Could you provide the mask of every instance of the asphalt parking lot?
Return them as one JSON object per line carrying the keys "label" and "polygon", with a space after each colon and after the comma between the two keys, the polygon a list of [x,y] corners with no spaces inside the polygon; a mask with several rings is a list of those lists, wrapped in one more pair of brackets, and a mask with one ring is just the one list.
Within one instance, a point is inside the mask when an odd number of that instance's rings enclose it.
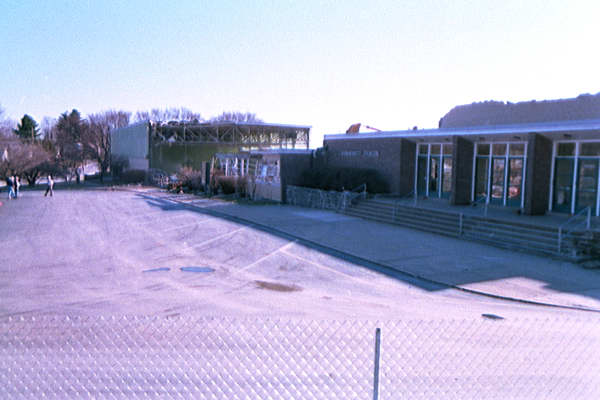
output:
{"label": "asphalt parking lot", "polygon": [[[251,224],[224,218],[160,198],[165,193],[94,190],[59,190],[53,198],[44,198],[40,191],[24,191],[19,200],[7,202],[1,207],[0,248],[5,256],[0,271],[3,284],[0,288],[0,316],[36,314],[85,315],[163,315],[242,316],[274,316],[345,319],[350,318],[417,318],[478,316],[487,312],[506,315],[531,315],[566,312],[482,297],[439,286],[388,271],[383,273],[293,238],[264,231]],[[293,213],[298,229],[317,220],[328,222],[327,234],[350,217],[324,211],[293,208]],[[218,201],[202,200],[204,209],[211,205],[220,206]]]}

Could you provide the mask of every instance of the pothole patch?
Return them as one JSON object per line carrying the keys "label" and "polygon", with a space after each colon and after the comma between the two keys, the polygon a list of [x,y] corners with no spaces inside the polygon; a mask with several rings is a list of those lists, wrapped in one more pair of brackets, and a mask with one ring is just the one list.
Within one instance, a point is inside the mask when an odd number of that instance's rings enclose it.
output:
{"label": "pothole patch", "polygon": [[208,273],[213,272],[216,270],[215,269],[208,267],[192,266],[188,266],[186,267],[181,267],[180,270],[184,272],[203,273]]}
{"label": "pothole patch", "polygon": [[258,288],[264,289],[281,292],[288,292],[301,291],[302,289],[301,287],[293,284],[289,285],[279,283],[262,281],[258,280],[254,280]]}
{"label": "pothole patch", "polygon": [[166,272],[170,271],[170,268],[166,267],[162,267],[160,268],[156,268],[144,270],[142,271],[143,273],[152,272]]}
{"label": "pothole patch", "polygon": [[485,313],[480,315],[482,316],[482,317],[487,319],[494,320],[503,320],[504,318],[500,316],[493,314]]}

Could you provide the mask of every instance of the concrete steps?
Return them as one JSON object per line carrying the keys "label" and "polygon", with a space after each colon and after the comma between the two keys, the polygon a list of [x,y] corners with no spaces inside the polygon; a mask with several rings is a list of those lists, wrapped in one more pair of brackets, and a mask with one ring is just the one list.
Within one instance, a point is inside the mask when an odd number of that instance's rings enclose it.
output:
{"label": "concrete steps", "polygon": [[576,241],[563,241],[560,254],[558,250],[558,228],[528,224],[514,221],[509,221],[431,209],[420,208],[374,199],[361,201],[343,210],[344,214],[419,230],[488,244],[499,247],[541,255],[556,257],[573,261],[579,261],[585,256],[578,248]]}

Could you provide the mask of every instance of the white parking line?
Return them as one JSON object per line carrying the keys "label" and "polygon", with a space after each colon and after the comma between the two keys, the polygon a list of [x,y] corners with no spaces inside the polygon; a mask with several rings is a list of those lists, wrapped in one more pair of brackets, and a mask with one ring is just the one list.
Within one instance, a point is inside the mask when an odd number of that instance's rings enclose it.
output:
{"label": "white parking line", "polygon": [[230,236],[234,234],[243,230],[248,229],[248,227],[242,227],[227,233],[220,235],[208,240],[202,242],[197,245],[193,246],[189,246],[192,248],[196,248],[201,247],[214,242],[222,239],[228,236]]}
{"label": "white parking line", "polygon": [[299,241],[297,240],[292,241],[294,242],[287,243],[284,245],[266,255],[251,263],[242,268],[238,269],[238,271],[244,271],[250,268],[266,259],[279,252],[283,252],[285,249],[290,247]]}
{"label": "white parking line", "polygon": [[190,224],[182,225],[180,225],[165,229],[160,229],[161,233],[168,232],[176,230],[183,229],[193,226],[197,226],[198,225],[198,221],[197,221]]}
{"label": "white parking line", "polygon": [[322,264],[317,263],[313,261],[307,259],[283,250],[282,252],[286,255],[317,267],[343,276],[350,279],[372,286],[376,286],[379,284],[366,281],[365,279],[348,274]]}

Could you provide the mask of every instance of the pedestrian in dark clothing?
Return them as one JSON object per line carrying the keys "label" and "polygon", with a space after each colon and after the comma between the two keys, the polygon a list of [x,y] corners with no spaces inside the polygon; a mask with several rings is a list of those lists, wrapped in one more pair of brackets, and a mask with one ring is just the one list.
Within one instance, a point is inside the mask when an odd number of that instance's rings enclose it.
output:
{"label": "pedestrian in dark clothing", "polygon": [[8,199],[11,200],[14,196],[15,198],[14,186],[13,177],[10,176],[6,178],[6,180],[8,191]]}
{"label": "pedestrian in dark clothing", "polygon": [[47,189],[44,196],[46,197],[49,192],[51,197],[53,196],[53,191],[54,181],[52,176],[50,173],[47,178]]}
{"label": "pedestrian in dark clothing", "polygon": [[18,198],[20,190],[21,183],[20,182],[20,178],[19,176],[15,176],[14,179],[14,184],[15,198]]}

